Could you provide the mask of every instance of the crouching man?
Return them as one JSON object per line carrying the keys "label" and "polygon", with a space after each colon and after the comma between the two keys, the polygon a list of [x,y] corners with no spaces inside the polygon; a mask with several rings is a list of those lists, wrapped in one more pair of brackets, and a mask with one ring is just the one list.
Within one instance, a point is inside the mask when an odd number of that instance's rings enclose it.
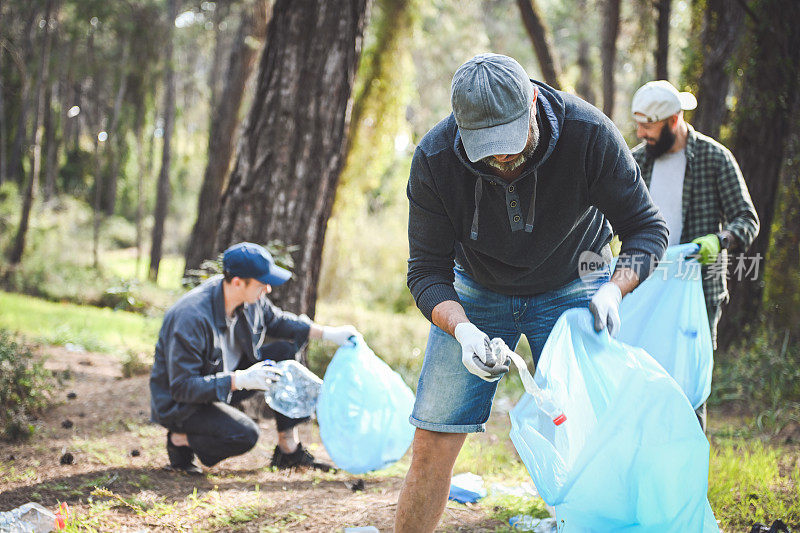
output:
{"label": "crouching man", "polygon": [[[310,338],[319,338],[343,345],[359,334],[353,326],[322,326],[277,308],[266,296],[272,289],[290,279],[291,273],[276,264],[270,254],[261,246],[250,243],[240,243],[227,248],[223,257],[223,275],[211,279],[187,293],[166,313],[157,344],[150,381],[151,399],[151,420],[167,428],[167,450],[170,468],[198,475],[203,471],[194,462],[195,454],[203,465],[210,467],[227,458],[245,453],[254,447],[259,437],[259,425],[231,405],[264,390],[279,377],[279,371],[265,360],[291,360]],[[276,412],[278,439],[271,465],[282,469],[300,466],[327,468],[325,464],[317,463],[299,441],[297,426],[308,419],[292,419]],[[265,337],[281,340],[264,344]]]}

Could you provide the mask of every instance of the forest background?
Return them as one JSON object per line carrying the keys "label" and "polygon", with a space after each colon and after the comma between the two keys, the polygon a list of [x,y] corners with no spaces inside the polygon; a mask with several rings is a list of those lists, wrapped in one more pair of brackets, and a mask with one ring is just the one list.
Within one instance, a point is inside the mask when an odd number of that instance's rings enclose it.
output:
{"label": "forest background", "polygon": [[[686,115],[691,124],[730,147],[742,168],[763,227],[748,255],[764,257],[755,279],[731,282],[732,301],[724,310],[711,399],[712,411],[736,421],[718,429],[721,436],[763,440],[775,446],[782,465],[789,460],[788,494],[798,496],[796,452],[785,452],[800,436],[800,37],[800,4],[791,0],[501,0],[454,2],[442,0],[220,1],[164,0],[0,0],[0,284],[0,327],[43,345],[75,346],[113,355],[130,368],[148,367],[161,314],[192,284],[214,270],[217,254],[234,241],[249,240],[265,244],[297,277],[273,294],[278,304],[328,323],[355,323],[372,347],[415,387],[428,330],[406,287],[406,182],[414,147],[428,129],[450,112],[449,83],[455,68],[476,53],[491,51],[515,57],[533,77],[588,100],[612,118],[632,147],[637,143],[629,107],[632,95],[646,80],[665,79],[697,96],[699,109]],[[307,352],[310,366],[321,375],[332,354],[314,343]],[[22,410],[18,420],[5,421],[10,436],[35,432]],[[113,318],[90,318],[96,307],[116,310]],[[503,390],[511,398],[522,390],[512,378]]]}

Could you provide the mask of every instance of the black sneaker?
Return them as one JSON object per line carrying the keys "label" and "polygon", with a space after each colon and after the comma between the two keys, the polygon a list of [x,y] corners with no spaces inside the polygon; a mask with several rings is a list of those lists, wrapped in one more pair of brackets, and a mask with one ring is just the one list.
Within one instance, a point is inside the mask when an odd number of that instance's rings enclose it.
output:
{"label": "black sneaker", "polygon": [[185,472],[190,475],[203,475],[202,469],[193,462],[194,454],[190,446],[176,446],[171,441],[171,433],[168,431],[167,440],[167,450],[169,461],[168,470]]}
{"label": "black sneaker", "polygon": [[311,468],[321,470],[327,472],[335,469],[331,465],[324,463],[315,461],[313,455],[304,448],[302,444],[298,444],[298,448],[292,453],[288,454],[284,452],[276,445],[271,461],[270,466],[280,469],[299,468]]}

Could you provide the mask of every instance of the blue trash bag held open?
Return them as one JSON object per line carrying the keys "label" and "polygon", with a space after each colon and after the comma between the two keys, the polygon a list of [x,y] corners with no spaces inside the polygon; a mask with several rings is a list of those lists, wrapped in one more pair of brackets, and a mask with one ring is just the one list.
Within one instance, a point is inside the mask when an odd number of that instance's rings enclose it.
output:
{"label": "blue trash bag held open", "polygon": [[566,415],[566,421],[558,426],[539,408],[531,395],[526,393],[510,414],[512,425],[510,437],[544,501],[555,508],[556,517],[565,532],[611,531],[640,532],[717,532],[718,528],[707,498],[709,462],[709,444],[699,425],[692,407],[678,385],[646,351],[610,339],[607,332],[594,332],[592,314],[586,309],[571,309],[559,318],[544,347],[534,378],[537,385],[551,393]]}
{"label": "blue trash bag held open", "polygon": [[711,387],[713,364],[713,349],[702,285],[700,266],[696,260],[686,257],[697,252],[699,245],[691,243],[668,248],[657,269],[638,287],[623,299],[620,307],[621,329],[618,338],[621,342],[645,349],[676,380],[695,409],[700,407],[708,397]]}
{"label": "blue trash bag held open", "polygon": [[415,429],[408,421],[414,404],[414,394],[401,378],[365,344],[360,338],[355,346],[343,346],[337,350],[325,373],[317,406],[317,415],[321,439],[325,448],[336,466],[354,474],[359,474],[385,467],[399,460],[411,445]]}

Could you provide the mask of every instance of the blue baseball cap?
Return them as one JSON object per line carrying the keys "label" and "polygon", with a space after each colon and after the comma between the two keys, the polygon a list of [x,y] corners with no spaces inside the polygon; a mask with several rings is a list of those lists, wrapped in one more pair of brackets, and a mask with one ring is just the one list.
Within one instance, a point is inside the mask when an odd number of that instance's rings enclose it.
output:
{"label": "blue baseball cap", "polygon": [[277,265],[269,252],[260,245],[247,242],[243,242],[231,246],[223,253],[223,270],[234,276],[242,278],[254,278],[262,283],[274,286],[279,286],[291,278],[291,272]]}

